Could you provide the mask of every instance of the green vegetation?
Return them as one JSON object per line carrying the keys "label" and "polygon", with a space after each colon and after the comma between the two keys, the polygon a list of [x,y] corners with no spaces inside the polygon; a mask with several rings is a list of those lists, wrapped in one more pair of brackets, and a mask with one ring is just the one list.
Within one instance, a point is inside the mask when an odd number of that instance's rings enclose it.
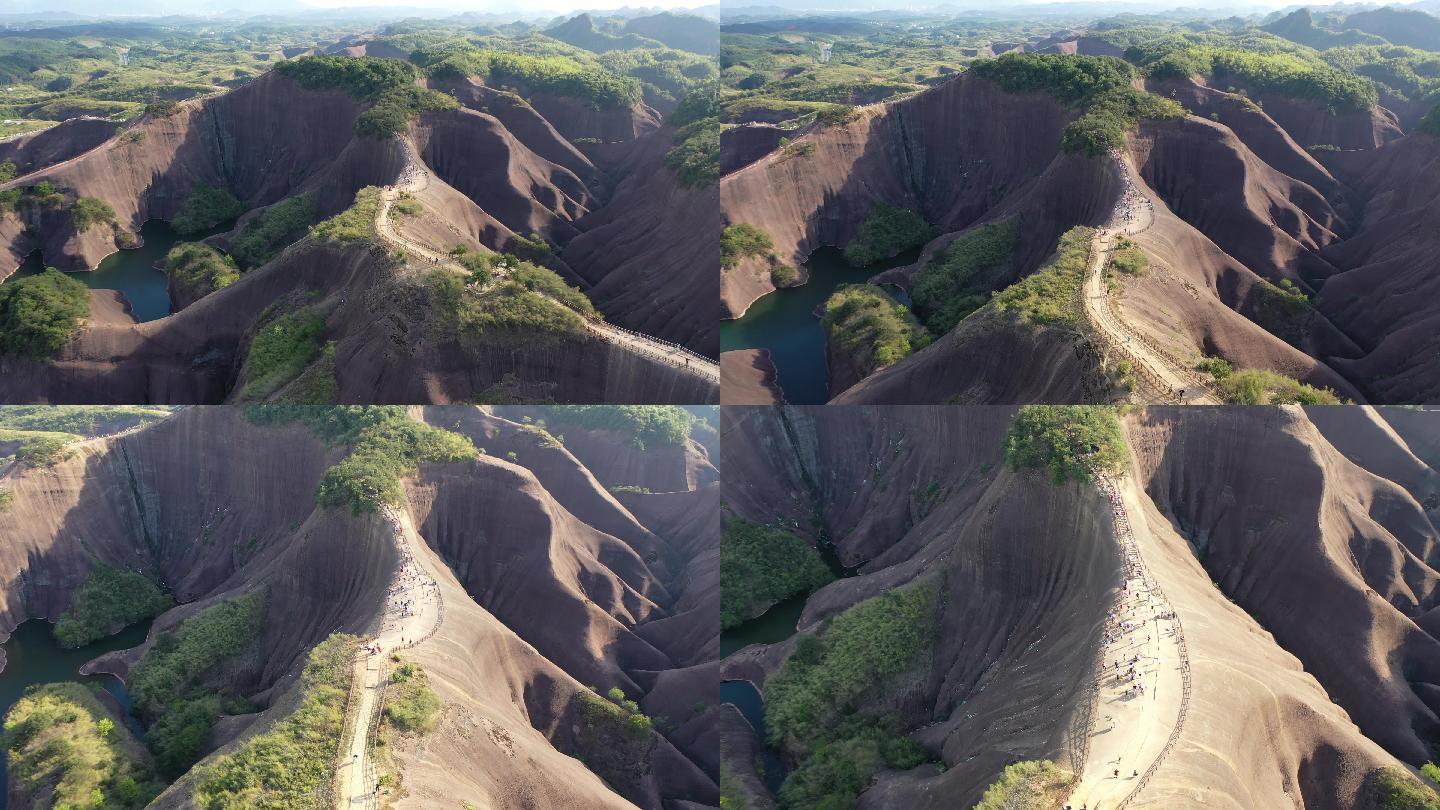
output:
{"label": "green vegetation", "polygon": [[635,701],[626,699],[625,693],[618,688],[611,688],[605,698],[585,689],[575,693],[572,703],[578,718],[577,751],[575,755],[592,771],[623,795],[633,795],[644,775],[650,772],[650,760],[655,742],[651,719],[643,714]]}
{"label": "green vegetation", "polygon": [[317,492],[317,502],[324,507],[349,506],[354,514],[374,511],[384,504],[397,504],[402,496],[400,478],[415,473],[419,463],[459,461],[476,457],[478,452],[466,437],[410,420],[402,406],[354,406],[332,407],[298,406],[248,407],[246,417],[257,424],[272,425],[300,422],[310,428],[327,444],[352,446],[351,454],[327,471]]}
{"label": "green vegetation", "polygon": [[40,431],[69,434],[60,438],[74,439],[117,431],[163,419],[170,414],[165,407],[154,406],[6,406],[0,409],[0,428],[21,431]]}
{"label": "green vegetation", "polygon": [[652,405],[569,405],[546,408],[546,422],[552,427],[570,425],[584,429],[612,431],[624,436],[630,446],[643,451],[648,447],[661,446],[681,446],[689,437],[696,418],[689,411],[679,406]]}
{"label": "green vegetation", "polygon": [[1218,357],[1205,357],[1197,363],[1196,369],[1202,372],[1210,374],[1217,382],[1223,381],[1233,374],[1233,367],[1228,361]]}
{"label": "green vegetation", "polygon": [[170,631],[161,634],[130,674],[129,684],[137,709],[151,721],[146,740],[161,773],[171,778],[179,777],[205,754],[211,727],[221,714],[247,711],[248,704],[227,692],[222,685],[227,676],[254,647],[262,626],[265,608],[259,594],[252,594],[215,604],[191,616]]}
{"label": "green vegetation", "polygon": [[1230,47],[1186,46],[1173,40],[1131,47],[1126,53],[1127,58],[1141,65],[1155,78],[1182,78],[1197,75],[1209,77],[1219,82],[1240,82],[1259,92],[1271,92],[1291,98],[1314,100],[1335,110],[1366,111],[1379,102],[1375,86],[1369,79],[1332,68],[1317,56],[1300,52],[1280,53],[1262,53]]}
{"label": "green vegetation", "polygon": [[1437,105],[1422,119],[1417,128],[1421,132],[1440,137],[1440,105]]}
{"label": "green vegetation", "polygon": [[898,303],[877,286],[866,284],[847,284],[839,287],[825,303],[822,319],[830,339],[852,355],[865,375],[890,365],[929,345],[931,337],[904,305]]}
{"label": "green vegetation", "polygon": [[1268,331],[1293,345],[1299,346],[1308,334],[1314,314],[1308,298],[1288,277],[1276,285],[1261,278],[1251,289],[1251,309],[1252,319]]}
{"label": "green vegetation", "polygon": [[993,299],[997,310],[1003,313],[1014,313],[1024,322],[1039,325],[1060,325],[1079,328],[1084,321],[1080,300],[1094,229],[1078,225],[1062,235],[1057,246],[1056,258],[1040,270],[996,294]]}
{"label": "green vegetation", "polygon": [[79,329],[80,322],[91,315],[89,291],[84,284],[52,268],[39,275],[7,282],[0,286],[0,352],[40,358],[52,355],[68,342]]}
{"label": "green vegetation", "polygon": [[880,767],[911,768],[930,758],[916,743],[900,735],[895,720],[865,713],[864,701],[927,664],[937,628],[935,621],[940,586],[932,581],[893,590],[862,602],[833,618],[823,636],[802,636],[780,670],[765,681],[764,694],[769,741],[799,761],[782,786],[779,799],[786,810],[820,807],[849,807]]}
{"label": "green vegetation", "polygon": [[424,211],[424,206],[420,201],[408,192],[402,192],[392,208],[399,214],[411,217],[420,216]]}
{"label": "green vegetation", "polygon": [[710,187],[718,183],[720,172],[720,128],[718,119],[705,119],[677,129],[673,138],[673,145],[666,155],[665,162],[667,167],[676,172],[682,184],[688,187]]}
{"label": "green vegetation", "polygon": [[1341,400],[1331,389],[1311,387],[1287,376],[1267,370],[1257,369],[1245,369],[1217,379],[1223,397],[1227,403],[1249,405],[1310,404],[1340,404]]}
{"label": "green vegetation", "polygon": [[317,358],[324,340],[326,325],[322,316],[292,313],[275,319],[257,332],[249,348],[247,382],[243,394],[246,399],[263,399],[297,376]]}
{"label": "green vegetation", "polygon": [[311,227],[310,232],[316,237],[338,241],[362,241],[376,238],[375,223],[381,200],[381,189],[375,186],[368,186],[359,190],[351,207],[340,213]]}
{"label": "green vegetation", "polygon": [[164,788],[141,758],[139,748],[125,731],[117,729],[117,723],[89,688],[74,682],[31,685],[5,717],[5,745],[8,756],[12,789],[17,787],[34,796],[44,796],[49,785],[54,787],[48,806],[56,808],[98,808],[102,810],[125,810],[143,807]]}
{"label": "green vegetation", "polygon": [[1118,240],[1109,260],[1109,266],[1119,272],[1132,276],[1141,276],[1147,272],[1149,265],[1148,257],[1140,247],[1134,241],[1122,236]]}
{"label": "green vegetation", "polygon": [[744,258],[770,256],[774,246],[767,234],[749,223],[739,223],[723,227],[720,239],[721,265],[723,269],[732,269]]}
{"label": "green vegetation", "polygon": [[938,235],[938,231],[918,214],[910,210],[893,206],[881,201],[876,201],[869,210],[855,237],[844,247],[844,257],[847,263],[856,267],[865,267],[883,259],[891,258],[906,250],[924,244]]}
{"label": "green vegetation", "polygon": [[[634,495],[648,495],[653,493],[650,488],[636,485],[614,485],[606,488],[611,493],[617,495],[633,494]],[[3,507],[6,502],[3,497],[8,493],[4,491],[0,491],[0,511],[3,511]]]}
{"label": "green vegetation", "polygon": [[778,289],[797,286],[801,277],[798,269],[787,265],[777,265],[771,268],[771,284]]}
{"label": "green vegetation", "polygon": [[463,245],[457,245],[449,253],[458,263],[469,271],[468,283],[478,284],[483,286],[491,281],[493,276],[492,272],[494,264],[497,258],[496,254],[483,251],[472,250]]}
{"label": "green vegetation", "polygon": [[1106,406],[1055,406],[1034,405],[1021,408],[1011,422],[1006,443],[1006,459],[1016,469],[1043,468],[1048,470],[1053,482],[1059,486],[1069,480],[1089,481],[1091,465],[1112,476],[1121,475],[1129,463],[1129,453],[1116,409]]}
{"label": "green vegetation", "polygon": [[14,500],[14,494],[9,488],[0,488],[0,513],[4,513],[8,511]]}
{"label": "green vegetation", "polygon": [[303,237],[320,214],[313,194],[307,193],[285,199],[270,206],[248,221],[231,245],[231,255],[242,265],[248,268],[263,265],[281,252],[284,247]]}
{"label": "green vegetation", "polygon": [[721,765],[720,792],[720,810],[749,810],[749,807],[742,794],[742,789],[737,779],[726,763],[722,760]]}
{"label": "green vegetation", "polygon": [[325,810],[333,804],[329,795],[343,732],[345,706],[352,677],[352,659],[360,638],[337,632],[311,650],[301,677],[302,700],[298,709],[264,733],[249,739],[231,753],[218,758],[197,773],[195,793],[198,806],[206,810]]}
{"label": "green vegetation", "polygon": [[1014,219],[986,223],[963,234],[935,253],[914,278],[910,289],[915,308],[932,335],[939,336],[947,333],[966,317],[986,303],[992,289],[1010,278],[1013,272],[1013,258],[1018,242],[1018,228]]}
{"label": "green vegetation", "polygon": [[505,261],[509,269],[507,278],[477,294],[466,293],[463,279],[452,272],[441,270],[429,276],[432,305],[438,313],[441,327],[468,345],[537,345],[567,336],[577,337],[586,334],[582,319],[598,320],[602,317],[584,293],[569,285],[553,271],[507,255]]}
{"label": "green vegetation", "polygon": [[423,733],[432,730],[438,723],[442,705],[438,696],[429,686],[427,673],[415,664],[406,662],[399,665],[391,674],[385,693],[384,719],[390,726],[404,733]]}
{"label": "green vegetation", "polygon": [[14,179],[17,175],[17,165],[12,161],[0,162],[0,183],[5,183]]}
{"label": "green vegetation", "polygon": [[604,69],[588,67],[573,59],[560,56],[539,56],[462,47],[457,49],[423,48],[412,53],[412,59],[436,78],[451,79],[479,76],[488,78],[487,84],[515,91],[518,95],[545,94],[577,99],[596,109],[628,107],[640,101],[642,97],[640,81],[616,76]]}
{"label": "green vegetation", "polygon": [[191,192],[170,224],[176,232],[182,235],[191,235],[210,230],[222,223],[236,218],[247,210],[245,204],[239,200],[227,189],[198,184]]}
{"label": "green vegetation", "polygon": [[54,636],[63,648],[75,649],[115,633],[132,624],[156,616],[174,605],[174,600],[139,572],[118,569],[97,561],[92,566],[84,582],[74,595],[70,607],[60,617],[54,627]]}
{"label": "green vegetation", "polygon": [[87,232],[92,225],[100,224],[114,225],[115,221],[115,213],[113,207],[107,202],[98,198],[88,197],[78,197],[70,209],[73,224],[77,232]]}
{"label": "green vegetation", "polygon": [[1049,760],[1029,760],[1015,763],[1006,767],[1000,779],[989,786],[974,810],[1051,810],[1062,802],[1066,792],[1075,782],[1074,774],[1059,768]]}
{"label": "green vegetation", "polygon": [[997,83],[1008,92],[1046,92],[1071,108],[1084,109],[1084,113],[1066,127],[1062,137],[1062,148],[1068,152],[1083,152],[1093,156],[1124,146],[1124,133],[1143,120],[1163,120],[1183,117],[1184,111],[1178,103],[1135,89],[1130,83],[1140,76],[1134,67],[1123,60],[1113,57],[1028,53],[1007,53],[993,60],[981,60],[972,64],[969,70]]}
{"label": "green vegetation", "polygon": [[193,291],[198,298],[238,281],[241,275],[234,259],[203,243],[179,242],[166,254],[165,271],[180,284]]}
{"label": "green vegetation", "polygon": [[0,440],[13,441],[17,440],[22,442],[16,453],[16,458],[32,467],[39,468],[48,468],[71,457],[73,451],[67,446],[69,442],[74,441],[81,437],[68,434],[22,431],[0,430]]}
{"label": "green vegetation", "polygon": [[1365,806],[1375,807],[1379,810],[1440,810],[1440,794],[1398,767],[1387,767],[1374,770],[1366,776],[1362,790],[1370,800]]}
{"label": "green vegetation", "polygon": [[309,56],[276,64],[275,70],[297,81],[309,90],[340,89],[359,101],[370,103],[370,107],[358,117],[355,123],[355,131],[358,136],[384,139],[403,132],[410,121],[424,113],[458,108],[459,102],[447,94],[415,86],[414,82],[420,77],[420,71],[412,64],[399,60],[367,57],[331,56]]}
{"label": "green vegetation", "polygon": [[762,614],[773,605],[793,595],[811,593],[834,578],[818,551],[799,537],[789,532],[752,523],[726,514],[722,523],[721,562],[721,629],[730,629]]}

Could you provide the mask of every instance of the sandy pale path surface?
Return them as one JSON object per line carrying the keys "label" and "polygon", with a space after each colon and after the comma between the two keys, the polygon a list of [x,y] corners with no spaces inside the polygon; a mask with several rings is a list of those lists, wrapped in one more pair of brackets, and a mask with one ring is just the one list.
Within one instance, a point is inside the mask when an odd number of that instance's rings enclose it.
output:
{"label": "sandy pale path surface", "polygon": [[1125,585],[1109,617],[1088,755],[1076,786],[1067,803],[1076,810],[1112,810],[1123,806],[1140,787],[1147,772],[1157,767],[1180,720],[1183,701],[1184,648],[1177,636],[1177,626],[1170,603],[1156,588],[1136,538],[1151,541],[1143,522],[1133,528],[1128,515],[1140,513],[1138,495],[1129,480],[1117,486],[1109,477],[1097,476],[1097,482],[1111,502],[1126,568]]}
{"label": "sandy pale path surface", "polygon": [[437,584],[423,557],[415,556],[412,545],[421,541],[406,517],[387,507],[382,513],[392,529],[401,563],[391,581],[379,635],[368,641],[371,648],[379,646],[379,654],[361,654],[356,663],[356,680],[362,687],[356,698],[358,702],[347,736],[349,740],[348,761],[342,763],[342,769],[348,769],[341,779],[342,788],[337,801],[337,809],[375,807],[376,773],[370,754],[370,732],[375,726],[382,703],[382,683],[388,672],[385,662],[389,653],[412,646],[432,634],[439,626],[441,619]]}

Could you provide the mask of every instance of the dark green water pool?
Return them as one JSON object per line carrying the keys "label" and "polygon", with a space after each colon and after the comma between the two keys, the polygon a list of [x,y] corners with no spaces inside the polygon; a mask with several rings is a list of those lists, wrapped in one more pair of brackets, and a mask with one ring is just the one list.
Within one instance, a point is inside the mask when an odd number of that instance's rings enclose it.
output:
{"label": "dark green water pool", "polygon": [[[93,289],[117,290],[124,293],[137,320],[143,322],[159,319],[173,313],[168,288],[168,276],[156,267],[181,237],[163,220],[149,220],[140,231],[144,244],[135,250],[122,250],[104,259],[95,271],[70,274]],[[29,255],[13,278],[22,278],[43,272],[45,264],[39,250]],[[214,234],[228,231],[234,223],[226,223],[209,232],[186,237],[183,241],[198,241]]]}
{"label": "dark green water pool", "polygon": [[[134,731],[140,731],[138,724],[130,714],[132,703],[128,690],[118,678],[108,675],[81,676],[78,671],[86,662],[104,653],[136,646],[144,642],[149,628],[149,621],[128,628],[120,633],[76,650],[63,649],[54,640],[50,623],[34,619],[19,626],[4,645],[6,663],[0,675],[0,715],[6,714],[30,685],[66,681],[76,681],[96,684],[114,696],[124,708],[126,719]],[[0,785],[6,784],[7,764],[3,749],[0,749]],[[4,790],[0,788],[0,808],[5,808],[7,799]]]}
{"label": "dark green water pool", "polygon": [[788,402],[794,404],[823,404],[828,400],[825,334],[815,310],[842,284],[862,283],[872,276],[887,269],[912,263],[919,257],[919,247],[865,268],[853,268],[844,261],[842,251],[832,247],[823,247],[813,252],[806,266],[810,272],[810,280],[802,286],[777,290],[754,302],[741,319],[721,322],[721,351],[762,348],[769,350],[777,371],[777,380]]}

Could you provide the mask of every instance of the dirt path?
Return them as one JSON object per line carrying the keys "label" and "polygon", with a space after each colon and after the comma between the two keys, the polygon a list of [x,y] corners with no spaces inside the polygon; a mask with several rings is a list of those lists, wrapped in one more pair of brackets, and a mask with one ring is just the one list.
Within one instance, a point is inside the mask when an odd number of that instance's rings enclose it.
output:
{"label": "dirt path", "polygon": [[389,669],[386,663],[391,653],[414,646],[427,638],[437,630],[443,617],[438,585],[423,559],[414,554],[412,543],[422,542],[408,520],[387,506],[381,513],[390,526],[401,562],[390,583],[379,634],[368,641],[371,650],[378,645],[380,652],[373,654],[362,650],[355,664],[354,683],[360,686],[355,711],[349,713],[348,746],[341,764],[340,788],[336,802],[336,810],[357,810],[376,807],[377,771],[370,754],[384,700],[384,685]]}
{"label": "dirt path", "polygon": [[[624,346],[633,352],[667,364],[704,379],[717,388],[720,384],[720,368],[718,363],[679,346],[596,319],[582,317],[581,321],[590,333],[607,342]],[[428,186],[429,174],[421,168],[412,153],[397,184],[383,188],[376,219],[376,230],[381,239],[432,264],[469,275],[451,256],[441,254],[398,233],[391,222],[390,212],[403,193],[419,191]],[[502,266],[494,269],[495,280],[503,278],[506,272]],[[466,285],[473,292],[481,292],[478,288]],[[564,305],[551,299],[558,307]]]}
{"label": "dirt path", "polygon": [[1154,202],[1138,192],[1132,169],[1121,154],[1112,153],[1112,157],[1124,173],[1125,190],[1106,224],[1098,229],[1092,242],[1083,295],[1085,315],[1092,326],[1106,334],[1112,344],[1125,354],[1134,366],[1143,367],[1145,382],[1166,396],[1165,402],[1183,402],[1189,404],[1223,404],[1200,376],[1180,366],[1122,319],[1110,297],[1104,269],[1121,236],[1130,236],[1148,229],[1154,222]]}
{"label": "dirt path", "polygon": [[[1141,514],[1133,484],[1118,485],[1106,475],[1096,475],[1097,484],[1111,502],[1118,540],[1125,558],[1125,584],[1108,619],[1088,748],[1075,788],[1066,804],[1075,810],[1118,810],[1128,805],[1162,763],[1183,725],[1189,698],[1188,655],[1182,629],[1170,603],[1151,574],[1138,545],[1129,514]],[[1142,525],[1139,531],[1148,539],[1147,529]]]}

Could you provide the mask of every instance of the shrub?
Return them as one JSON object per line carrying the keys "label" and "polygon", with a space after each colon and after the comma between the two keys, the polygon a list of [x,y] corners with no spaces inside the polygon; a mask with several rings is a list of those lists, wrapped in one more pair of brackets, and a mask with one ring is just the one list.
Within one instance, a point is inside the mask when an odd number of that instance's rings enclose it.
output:
{"label": "shrub", "polygon": [[910,291],[915,308],[922,318],[931,334],[938,336],[945,334],[967,316],[985,304],[992,288],[1009,278],[1013,272],[1013,258],[1018,242],[1018,228],[1012,218],[998,222],[986,223],[958,237],[936,253],[914,277]]}
{"label": "shrub", "polygon": [[26,440],[16,452],[17,459],[34,468],[47,468],[67,459],[72,455],[72,451],[68,446],[68,439],[58,436],[48,436],[42,435]]}
{"label": "shrub", "polygon": [[778,289],[796,286],[800,283],[800,273],[797,268],[786,265],[777,265],[771,268],[771,284]]}
{"label": "shrub", "polygon": [[113,207],[107,202],[98,198],[88,197],[79,197],[71,208],[71,216],[75,229],[79,232],[87,232],[91,226],[98,224],[114,224],[115,214]]}
{"label": "shrub", "polygon": [[116,725],[109,712],[89,689],[77,682],[31,685],[5,716],[4,742],[9,762],[12,797],[17,787],[27,793],[49,799],[45,806],[60,808],[141,808],[164,788],[145,763],[133,756],[128,734],[115,734]]}
{"label": "shrub", "polygon": [[1425,115],[1418,125],[1418,131],[1434,136],[1440,137],[1440,104],[1438,104]]}
{"label": "shrub", "polygon": [[0,489],[0,514],[8,511],[14,500],[14,495],[12,491],[8,489]]}
{"label": "shrub", "polygon": [[522,259],[528,261],[542,264],[550,259],[553,255],[553,248],[546,239],[539,234],[533,232],[527,237],[520,234],[514,234],[510,243],[510,250]]}
{"label": "shrub", "polygon": [[241,807],[259,810],[322,810],[329,807],[324,788],[335,776],[338,742],[343,737],[345,705],[352,677],[352,658],[360,638],[344,634],[333,634],[311,651],[301,677],[302,697],[299,708],[268,731],[248,739],[229,754],[220,757],[197,773],[195,781],[196,803],[205,810],[228,810]]}
{"label": "shrub", "polygon": [[1047,266],[996,294],[993,299],[999,312],[1015,314],[1024,322],[1040,325],[1058,325],[1078,328],[1083,321],[1079,298],[1084,279],[1094,229],[1078,225],[1066,232],[1058,242],[1056,256]]}
{"label": "shrub", "polygon": [[320,238],[337,241],[357,241],[370,240],[376,238],[375,221],[379,211],[381,190],[374,186],[368,186],[359,190],[351,207],[340,213],[311,227],[311,234]]}
{"label": "shrub", "polygon": [[432,730],[438,723],[441,706],[440,697],[428,686],[428,677],[422,669],[413,663],[404,663],[392,672],[389,684],[386,688],[384,714],[386,722],[392,727],[404,733],[423,733]]}
{"label": "shrub", "polygon": [[1001,777],[987,788],[974,810],[1050,810],[1062,801],[1066,792],[1075,781],[1074,775],[1057,767],[1053,762],[1046,760],[1041,761],[1030,760],[1015,763],[1006,767]]}
{"label": "shrub", "polygon": [[178,102],[170,99],[162,99],[147,104],[144,109],[144,114],[149,116],[163,118],[172,116],[178,109]]}
{"label": "shrub", "polygon": [[1222,381],[1229,377],[1233,371],[1232,365],[1227,361],[1222,358],[1216,357],[1205,357],[1197,365],[1197,370],[1211,375],[1217,382]]}
{"label": "shrub", "polygon": [[233,259],[206,244],[181,242],[175,245],[166,256],[165,270],[172,278],[194,291],[200,297],[232,284],[240,279],[240,272]]}
{"label": "shrub", "polygon": [[222,223],[236,218],[247,210],[245,205],[228,190],[220,187],[212,187],[202,183],[194,187],[183,203],[180,210],[170,223],[176,232],[182,235],[190,235],[209,230]]}
{"label": "shrub", "polygon": [[696,417],[683,407],[664,405],[562,405],[545,409],[546,421],[553,427],[572,425],[583,429],[611,431],[621,434],[630,446],[642,451],[651,446],[682,446],[690,436]]}
{"label": "shrub", "polygon": [[569,58],[558,56],[543,56],[468,48],[421,48],[412,53],[412,59],[436,78],[458,79],[477,75],[487,77],[491,86],[521,85],[525,93],[540,93],[577,99],[596,109],[628,107],[642,100],[642,89],[638,80],[616,76],[600,68],[589,67]]}
{"label": "shrub", "polygon": [[111,635],[136,622],[156,616],[173,606],[174,601],[140,573],[116,568],[96,561],[92,566],[85,581],[72,598],[70,607],[60,617],[52,632],[62,647],[70,649],[78,648],[104,637]]}
{"label": "shrub", "polygon": [[248,268],[265,264],[286,246],[303,237],[319,215],[318,207],[312,194],[307,193],[285,199],[268,207],[247,222],[231,245],[231,254],[239,263]]}
{"label": "shrub", "polygon": [[1185,111],[1178,103],[1135,89],[1131,84],[1139,75],[1133,66],[1116,57],[1027,53],[1009,53],[992,60],[979,60],[971,64],[970,70],[997,83],[1008,92],[1045,92],[1055,97],[1068,107],[1081,109],[1085,112],[1068,125],[1063,132],[1061,146],[1066,152],[1084,152],[1092,156],[1123,146],[1125,132],[1144,119],[1164,120],[1182,117]]}
{"label": "shrub", "polygon": [[35,357],[45,357],[53,354],[69,341],[78,330],[82,320],[91,314],[89,291],[84,284],[52,268],[39,275],[7,282],[0,286],[0,352]]}
{"label": "shrub", "polygon": [[934,581],[896,589],[858,603],[832,619],[812,664],[791,657],[764,685],[764,701],[770,742],[790,754],[802,757],[825,741],[839,738],[863,699],[888,680],[925,664],[937,630],[935,615],[939,599],[938,586]]}
{"label": "shrub", "polygon": [[714,187],[720,178],[720,127],[718,118],[706,118],[679,128],[673,136],[672,145],[665,158],[665,165],[676,173],[682,185],[693,188]]}
{"label": "shrub", "polygon": [[387,92],[356,119],[355,131],[358,136],[383,139],[405,132],[410,121],[426,113],[457,109],[460,103],[450,95],[429,89],[407,85]]}
{"label": "shrub", "polygon": [[1374,769],[1365,778],[1362,790],[1370,801],[1361,805],[1384,810],[1440,810],[1440,794],[1396,766]]}
{"label": "shrub", "polygon": [[822,320],[831,339],[842,348],[854,353],[856,361],[865,374],[893,364],[928,345],[931,337],[905,307],[891,298],[880,288],[867,284],[847,284],[839,287],[824,304]]}
{"label": "shrub", "polygon": [[1245,369],[1229,375],[1222,380],[1217,377],[1223,398],[1230,404],[1261,405],[1297,404],[1308,405],[1340,404],[1341,400],[1332,389],[1311,387],[1287,376],[1263,369]]}
{"label": "shrub", "polygon": [[1253,320],[1268,331],[1293,345],[1302,343],[1309,331],[1314,315],[1307,296],[1289,278],[1281,280],[1279,286],[1261,278],[1251,289],[1249,302]]}
{"label": "shrub", "polygon": [[12,161],[0,162],[0,183],[6,183],[16,178],[17,174],[17,165]]}
{"label": "shrub", "polygon": [[721,628],[728,629],[761,615],[773,605],[797,594],[811,593],[834,578],[818,551],[799,537],[789,532],[752,523],[726,514],[722,521],[720,581],[721,585]]}
{"label": "shrub", "polygon": [[1114,408],[1106,406],[1053,406],[1034,405],[1021,407],[1012,420],[1006,441],[1006,458],[1013,468],[1047,468],[1054,483],[1058,485],[1070,480],[1090,481],[1090,464],[1111,475],[1118,475],[1128,466],[1129,454],[1118,416]]}
{"label": "shrub", "polygon": [[394,205],[394,210],[405,216],[413,217],[421,215],[424,211],[424,207],[422,203],[411,195],[407,193],[403,193]]}
{"label": "shrub", "polygon": [[937,235],[937,229],[928,223],[915,212],[877,201],[870,208],[856,235],[844,249],[845,260],[853,266],[864,267],[883,259],[891,258],[906,250],[925,243]]}
{"label": "shrub", "polygon": [[747,223],[739,223],[726,226],[722,229],[720,240],[721,266],[726,269],[732,268],[745,258],[767,256],[771,254],[773,244],[768,235],[754,226]]}
{"label": "shrub", "polygon": [[346,440],[353,448],[349,455],[326,471],[317,490],[317,503],[323,507],[349,507],[353,514],[375,511],[382,505],[399,503],[403,495],[399,479],[415,472],[421,462],[454,462],[476,457],[477,452],[468,438],[408,419],[403,413],[386,411],[387,417],[365,427]]}
{"label": "shrub", "polygon": [[460,264],[469,271],[468,282],[483,285],[488,284],[492,279],[492,269],[496,258],[495,254],[479,251],[470,250],[463,245],[457,245],[450,254]]}
{"label": "shrub", "polygon": [[1122,273],[1133,276],[1139,276],[1145,274],[1149,266],[1148,257],[1136,243],[1128,238],[1120,237],[1115,249],[1112,253],[1109,261],[1110,267]]}
{"label": "shrub", "polygon": [[293,313],[276,319],[258,331],[250,346],[248,357],[248,380],[243,393],[245,398],[264,398],[300,374],[317,356],[324,341],[325,321],[320,316]]}

